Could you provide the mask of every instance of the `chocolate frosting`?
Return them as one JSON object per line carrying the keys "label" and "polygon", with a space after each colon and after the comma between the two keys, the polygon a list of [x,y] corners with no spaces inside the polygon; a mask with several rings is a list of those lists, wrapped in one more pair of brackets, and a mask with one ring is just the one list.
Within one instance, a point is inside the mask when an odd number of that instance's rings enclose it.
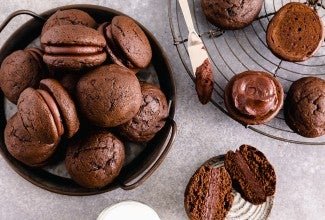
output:
{"label": "chocolate frosting", "polygon": [[219,191],[220,191],[218,182],[218,178],[220,178],[220,174],[218,170],[216,169],[211,169],[210,172],[210,179],[209,186],[208,195],[206,199],[206,219],[209,220],[214,220],[215,218],[215,211],[216,213],[215,205],[216,203],[217,205],[219,197],[218,195]]}
{"label": "chocolate frosting", "polygon": [[272,111],[276,109],[278,101],[276,86],[272,79],[264,75],[257,73],[258,74],[245,75],[234,82],[232,89],[232,96],[236,109],[243,114],[251,116],[263,116]]}
{"label": "chocolate frosting", "polygon": [[75,45],[77,46],[49,46],[45,47],[45,52],[51,54],[81,54],[91,54],[100,52],[104,51],[102,47],[94,46],[81,46]]}
{"label": "chocolate frosting", "polygon": [[265,201],[266,199],[265,191],[263,187],[259,181],[256,178],[254,174],[245,161],[245,160],[241,154],[237,149],[234,155],[234,157],[237,162],[239,170],[242,172],[247,182],[246,183],[250,189],[251,189],[253,194],[254,194],[257,201]]}

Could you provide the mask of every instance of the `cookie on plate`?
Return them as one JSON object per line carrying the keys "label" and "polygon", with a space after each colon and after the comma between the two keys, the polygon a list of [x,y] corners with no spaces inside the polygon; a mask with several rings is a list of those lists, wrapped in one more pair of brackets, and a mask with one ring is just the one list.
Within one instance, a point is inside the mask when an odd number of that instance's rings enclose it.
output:
{"label": "cookie on plate", "polygon": [[281,59],[294,62],[298,62],[306,60],[315,54],[321,46],[324,40],[324,25],[321,19],[318,15],[317,12],[305,4],[296,2],[292,2],[285,5],[277,12],[268,25],[266,37],[268,46],[273,53]]}
{"label": "cookie on plate", "polygon": [[216,167],[208,161],[204,164],[194,173],[189,182],[186,189],[185,194],[184,204],[186,212],[188,216],[191,220],[214,219],[221,220],[225,218],[232,205],[234,197],[231,193],[232,188],[232,184],[231,179],[229,175],[224,166],[220,166]]}
{"label": "cookie on plate", "polygon": [[261,204],[265,202],[267,197],[271,196],[275,193],[276,183],[276,175],[273,167],[262,152],[255,148],[251,146],[247,145],[242,145],[239,149],[234,152],[230,150],[226,154],[224,163],[226,169],[230,175],[233,183],[234,188],[241,194],[243,198],[252,203],[256,205]]}

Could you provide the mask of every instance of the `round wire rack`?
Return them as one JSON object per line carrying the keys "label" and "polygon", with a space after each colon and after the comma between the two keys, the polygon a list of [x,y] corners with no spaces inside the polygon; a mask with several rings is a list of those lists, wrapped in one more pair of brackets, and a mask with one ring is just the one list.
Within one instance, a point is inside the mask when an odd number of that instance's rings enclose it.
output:
{"label": "round wire rack", "polygon": [[[282,83],[285,93],[285,95],[292,83],[302,77],[309,76],[315,76],[325,79],[325,42],[315,56],[303,62],[287,62],[276,57],[268,48],[266,41],[266,30],[269,22],[277,10],[287,3],[293,1],[287,0],[265,0],[259,16],[255,19],[253,23],[245,28],[240,30],[223,30],[214,26],[207,21],[204,15],[200,4],[201,0],[188,0],[194,24],[195,27],[205,46],[212,61],[214,72],[214,90],[212,95],[211,102],[223,112],[228,115],[224,102],[224,89],[229,80],[236,74],[248,70],[259,70],[271,73]],[[284,119],[283,108],[278,115],[269,122],[263,125],[247,125],[246,127],[256,132],[272,138],[291,143],[311,145],[325,145],[325,135],[317,138],[306,138],[299,135],[292,131],[285,123]],[[178,52],[180,58],[188,74],[194,82],[194,78],[186,46],[188,31],[179,5],[177,0],[169,0],[168,11],[169,21],[174,43]],[[321,18],[325,25],[325,0],[305,0],[303,1],[295,1],[307,4],[315,10]]]}

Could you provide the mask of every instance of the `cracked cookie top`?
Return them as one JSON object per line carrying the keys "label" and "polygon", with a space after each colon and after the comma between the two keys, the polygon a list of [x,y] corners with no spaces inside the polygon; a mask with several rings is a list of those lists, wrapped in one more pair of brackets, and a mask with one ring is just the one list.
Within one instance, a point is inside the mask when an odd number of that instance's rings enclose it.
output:
{"label": "cracked cookie top", "polygon": [[124,144],[115,136],[107,130],[97,130],[80,135],[69,143],[65,162],[68,172],[72,179],[82,186],[89,188],[97,188],[102,187],[112,182],[118,175],[124,163],[125,155]]}
{"label": "cracked cookie top", "polygon": [[301,135],[305,137],[316,137],[321,136],[325,134],[325,80],[315,77],[304,77],[294,82],[291,86],[288,92],[286,99],[284,108],[285,116],[285,120],[289,127],[296,132]]}
{"label": "cracked cookie top", "polygon": [[201,0],[201,6],[206,17],[209,22],[218,27],[225,29],[240,29],[245,27],[251,23],[258,15],[265,0],[249,0],[251,1],[245,0]]}

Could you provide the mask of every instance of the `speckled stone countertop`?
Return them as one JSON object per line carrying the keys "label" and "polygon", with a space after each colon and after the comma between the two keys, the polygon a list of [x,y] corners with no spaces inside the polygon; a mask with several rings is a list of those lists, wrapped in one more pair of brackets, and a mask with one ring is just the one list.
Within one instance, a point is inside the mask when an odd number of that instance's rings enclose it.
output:
{"label": "speckled stone countertop", "polygon": [[[25,180],[13,171],[1,156],[0,159],[0,219],[22,219],[26,220],[45,219],[95,219],[104,208],[120,201],[127,200],[136,200],[144,203],[154,208],[163,220],[176,220],[187,219],[183,204],[184,192],[189,179],[198,166],[211,157],[225,153],[230,149],[238,148],[242,144],[249,144],[257,147],[264,152],[274,166],[277,173],[277,188],[273,208],[269,219],[275,220],[282,219],[291,220],[302,219],[324,219],[325,213],[325,146],[313,146],[294,144],[275,140],[264,136],[245,128],[231,119],[211,104],[202,106],[197,99],[193,82],[187,74],[180,60],[173,42],[168,17],[168,8],[165,1],[119,0],[121,1],[106,0],[88,1],[50,0],[44,1],[13,0],[2,2],[0,9],[0,23],[11,13],[20,9],[27,9],[40,13],[55,7],[71,4],[94,4],[112,8],[127,14],[142,23],[158,40],[168,55],[172,64],[177,89],[176,98],[176,113],[175,118],[178,128],[176,139],[170,152],[162,164],[144,184],[131,191],[125,191],[120,189],[98,195],[80,197],[55,194],[37,187]],[[9,35],[30,17],[24,15],[14,19],[0,35],[0,47],[4,44]]]}

